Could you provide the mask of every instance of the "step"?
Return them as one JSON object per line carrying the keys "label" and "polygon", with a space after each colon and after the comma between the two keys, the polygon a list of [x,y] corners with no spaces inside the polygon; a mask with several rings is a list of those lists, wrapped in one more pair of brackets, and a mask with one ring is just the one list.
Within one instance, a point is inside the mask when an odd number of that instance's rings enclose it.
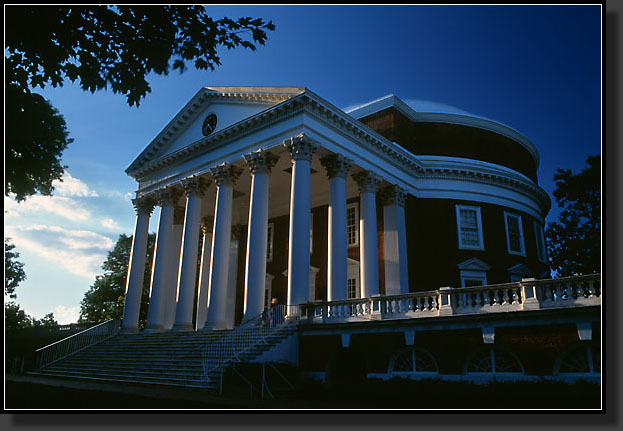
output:
{"label": "step", "polygon": [[119,378],[103,378],[95,376],[78,376],[67,374],[68,375],[58,374],[48,374],[35,372],[31,372],[30,375],[68,379],[75,380],[84,380],[106,382],[126,383],[127,384],[158,386],[179,387],[214,390],[217,387],[215,383],[193,381],[184,384],[179,382],[160,382],[156,381],[135,379]]}

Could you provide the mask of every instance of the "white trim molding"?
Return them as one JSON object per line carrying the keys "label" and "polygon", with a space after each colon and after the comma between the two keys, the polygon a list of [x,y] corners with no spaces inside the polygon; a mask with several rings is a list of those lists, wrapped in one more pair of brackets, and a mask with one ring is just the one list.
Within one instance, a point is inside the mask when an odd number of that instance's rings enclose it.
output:
{"label": "white trim molding", "polygon": [[[476,206],[456,204],[456,211],[457,235],[459,249],[478,250],[484,250],[483,230],[480,207]],[[463,226],[461,216],[461,212],[473,212],[475,215],[475,220],[476,226]],[[466,243],[463,233],[468,234],[468,231],[463,232],[464,229],[477,229],[476,236],[479,244],[472,244]]]}
{"label": "white trim molding", "polygon": [[[504,219],[506,238],[507,246],[507,250],[509,254],[525,257],[526,253],[524,236],[522,224],[522,219],[521,215],[514,213],[504,211]],[[513,226],[519,231],[512,234],[518,237],[516,238],[519,248],[518,250],[513,247],[513,242],[511,236],[510,228],[513,227],[509,223],[509,218],[516,221],[516,226]]]}

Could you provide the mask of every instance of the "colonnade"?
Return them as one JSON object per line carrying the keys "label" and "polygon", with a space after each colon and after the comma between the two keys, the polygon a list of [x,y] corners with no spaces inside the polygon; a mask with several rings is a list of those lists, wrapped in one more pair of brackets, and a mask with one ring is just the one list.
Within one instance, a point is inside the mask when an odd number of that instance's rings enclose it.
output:
{"label": "colonnade", "polygon": [[[181,181],[187,200],[182,225],[176,214],[176,203],[181,196],[178,188],[168,186],[151,195],[140,196],[133,200],[137,215],[127,279],[123,326],[125,332],[137,331],[142,289],[144,278],[149,219],[155,205],[161,206],[153,262],[146,330],[158,332],[170,329],[182,331],[193,330],[193,311],[195,288],[198,284],[196,329],[226,329],[233,324],[232,260],[237,260],[237,243],[232,249],[232,216],[233,188],[242,171],[237,165],[223,163],[210,170],[210,178],[192,176]],[[319,145],[302,134],[283,142],[292,160],[288,253],[287,292],[288,316],[293,317],[299,313],[298,305],[309,301],[311,181],[311,160]],[[245,263],[244,321],[253,319],[263,311],[266,274],[266,256],[269,198],[269,175],[278,158],[272,152],[260,150],[244,156],[251,175],[251,189]],[[346,180],[352,162],[341,154],[331,154],[320,159],[329,179],[327,299],[342,300],[347,298],[347,227]],[[404,210],[405,190],[393,185],[382,190],[384,226],[385,285],[387,294],[408,293],[408,285]],[[376,194],[381,177],[369,171],[361,171],[351,175],[360,188],[360,278],[362,297],[370,297],[379,294]],[[216,203],[213,217],[201,217],[202,200],[212,180],[216,186]],[[203,234],[199,280],[196,280],[198,245]]]}

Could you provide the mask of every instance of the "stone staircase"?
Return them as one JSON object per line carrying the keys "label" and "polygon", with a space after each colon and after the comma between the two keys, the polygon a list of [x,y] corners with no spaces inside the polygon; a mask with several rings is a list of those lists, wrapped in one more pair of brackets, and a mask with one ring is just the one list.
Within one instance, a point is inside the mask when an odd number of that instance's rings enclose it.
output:
{"label": "stone staircase", "polygon": [[296,324],[285,323],[275,328],[253,327],[239,327],[233,330],[213,331],[120,334],[70,355],[28,374],[39,376],[131,384],[167,386],[214,390],[218,389],[220,375],[223,370],[237,362],[251,362],[265,352],[278,345],[296,332]]}

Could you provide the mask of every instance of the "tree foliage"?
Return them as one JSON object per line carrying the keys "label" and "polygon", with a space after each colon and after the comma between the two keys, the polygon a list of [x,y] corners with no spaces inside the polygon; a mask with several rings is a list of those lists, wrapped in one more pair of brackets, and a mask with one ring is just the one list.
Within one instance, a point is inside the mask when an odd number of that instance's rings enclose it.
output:
{"label": "tree foliage", "polygon": [[62,86],[65,80],[77,82],[83,90],[93,92],[104,89],[125,95],[129,106],[137,105],[151,90],[146,78],[148,74],[166,75],[172,70],[184,71],[190,62],[199,70],[212,70],[222,63],[216,49],[223,46],[228,49],[242,47],[254,50],[265,43],[268,31],[274,30],[274,23],[248,17],[212,19],[203,6],[178,5],[146,6],[31,6],[14,5],[5,7],[5,107],[7,111],[5,150],[7,169],[5,180],[5,194],[14,193],[19,201],[37,192],[48,196],[52,191],[52,181],[61,177],[64,167],[61,163],[62,152],[70,142],[64,118],[47,101],[31,90],[47,85]]}
{"label": "tree foliage", "polygon": [[31,328],[42,327],[49,327],[58,325],[58,323],[55,319],[53,313],[48,313],[41,319],[37,319],[25,313],[16,302],[10,301],[5,303],[5,330],[8,331]]}
{"label": "tree foliage", "polygon": [[601,183],[600,155],[587,157],[586,166],[580,173],[574,174],[569,170],[558,169],[554,177],[556,188],[554,195],[559,206],[562,210],[557,222],[549,223],[546,232],[548,243],[548,253],[552,269],[562,276],[600,272],[601,250],[600,221]]}
{"label": "tree foliage", "polygon": [[27,278],[24,270],[24,264],[18,260],[19,256],[18,252],[14,251],[15,245],[10,242],[10,238],[5,237],[5,295],[12,299],[16,299],[16,289],[21,282]]}
{"label": "tree foliage", "polygon": [[[96,280],[85,294],[81,304],[81,308],[79,322],[101,322],[111,319],[122,319],[123,315],[126,283],[128,267],[133,237],[121,234],[112,250],[108,253],[106,261],[102,264],[103,274],[96,276]],[[148,241],[142,298],[139,319],[139,327],[143,327],[147,316],[147,305],[149,297],[149,288],[152,260],[155,242],[155,234],[148,235]]]}

